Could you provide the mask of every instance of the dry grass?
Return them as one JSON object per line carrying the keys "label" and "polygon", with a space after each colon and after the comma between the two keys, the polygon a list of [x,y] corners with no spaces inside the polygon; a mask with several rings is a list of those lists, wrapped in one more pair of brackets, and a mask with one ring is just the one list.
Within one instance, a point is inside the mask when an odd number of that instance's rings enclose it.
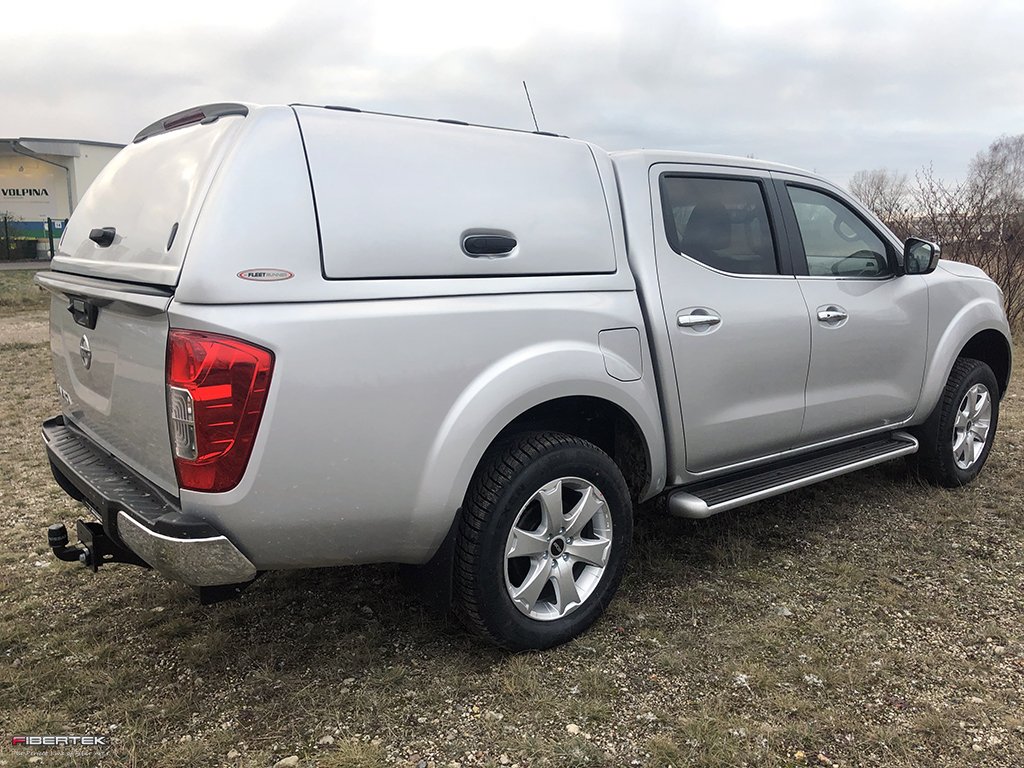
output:
{"label": "dry grass", "polygon": [[0,316],[7,316],[27,311],[43,309],[47,307],[49,302],[48,295],[40,288],[32,283],[32,278],[36,270],[0,270]]}
{"label": "dry grass", "polygon": [[[484,646],[407,598],[395,568],[383,566],[268,575],[233,603],[201,608],[190,590],[129,566],[114,566],[97,574],[53,560],[45,544],[45,525],[81,513],[50,480],[37,435],[38,422],[56,411],[45,345],[0,345],[3,375],[0,391],[0,517],[7,539],[0,553],[0,733],[47,732],[109,735],[108,749],[77,755],[50,749],[41,764],[94,766],[270,766],[287,755],[324,768],[383,765],[736,766],[846,765],[913,766],[1014,765],[1024,754],[1024,591],[1024,406],[1014,391],[1005,399],[998,445],[981,480],[960,492],[918,486],[897,462],[698,523],[641,514],[630,572],[606,617],[579,641],[543,654],[507,655]],[[27,765],[27,752],[0,745],[0,765]]]}

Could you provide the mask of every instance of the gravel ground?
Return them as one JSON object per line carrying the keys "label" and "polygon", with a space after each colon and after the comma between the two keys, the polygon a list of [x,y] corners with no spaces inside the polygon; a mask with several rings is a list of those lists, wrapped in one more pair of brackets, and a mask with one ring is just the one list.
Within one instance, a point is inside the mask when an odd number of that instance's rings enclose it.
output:
{"label": "gravel ground", "polygon": [[0,271],[33,271],[49,269],[50,265],[49,259],[43,260],[7,261],[0,261]]}
{"label": "gravel ground", "polygon": [[[409,596],[396,568],[385,566],[270,574],[233,602],[202,608],[191,591],[140,569],[119,565],[95,573],[54,560],[45,546],[45,526],[81,513],[48,476],[37,425],[56,410],[42,319],[38,312],[3,318],[0,324],[0,522],[7,533],[0,555],[0,765],[104,766],[540,766],[1012,766],[1024,756],[1024,463],[1024,407],[1014,388],[1004,401],[998,444],[980,481],[956,493],[919,485],[896,462],[699,522],[665,518],[652,507],[639,516],[630,570],[607,615],[580,640],[543,654],[509,655],[484,646],[448,621],[431,615]],[[99,750],[12,748],[6,736],[27,733],[103,734],[110,744]]]}
{"label": "gravel ground", "polygon": [[33,312],[25,312],[12,315],[0,316],[0,345],[4,346],[17,345],[37,345],[46,343],[48,339],[48,328],[47,315],[42,310]]}

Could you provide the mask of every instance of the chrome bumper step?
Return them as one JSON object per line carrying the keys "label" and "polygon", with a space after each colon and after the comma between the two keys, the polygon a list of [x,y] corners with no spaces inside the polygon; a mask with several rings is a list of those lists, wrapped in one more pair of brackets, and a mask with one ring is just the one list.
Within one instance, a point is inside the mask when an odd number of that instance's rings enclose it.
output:
{"label": "chrome bumper step", "polygon": [[152,567],[166,576],[202,590],[227,586],[237,592],[240,585],[250,582],[258,575],[255,566],[230,540],[206,521],[182,512],[177,500],[155,487],[117,459],[93,443],[88,437],[59,416],[43,422],[42,433],[52,472],[59,486],[74,499],[84,502],[100,522],[83,522],[78,526],[79,538],[88,546],[78,552],[67,546],[67,532],[62,524],[50,527],[50,546],[60,559],[78,559],[94,568],[109,562],[128,562]]}
{"label": "chrome bumper step", "polygon": [[782,462],[716,478],[680,488],[668,497],[668,510],[674,517],[703,518],[750,503],[916,452],[919,442],[907,432],[894,432],[886,435],[867,438],[807,454]]}

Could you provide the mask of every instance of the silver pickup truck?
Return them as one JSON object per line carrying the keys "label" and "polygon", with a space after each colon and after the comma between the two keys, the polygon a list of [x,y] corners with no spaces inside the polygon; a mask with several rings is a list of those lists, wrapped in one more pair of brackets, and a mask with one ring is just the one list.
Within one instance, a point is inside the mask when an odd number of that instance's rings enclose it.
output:
{"label": "silver pickup truck", "polygon": [[634,507],[660,494],[671,514],[697,519],[900,456],[938,485],[956,487],[974,479],[990,452],[1011,367],[1010,337],[999,288],[979,268],[940,260],[938,246],[918,239],[902,243],[869,211],[831,183],[795,168],[748,159],[647,150],[611,153],[572,138],[325,107],[212,104],[175,114],[145,128],[92,185],[68,224],[52,266],[35,280],[52,294],[50,342],[61,413],[43,424],[43,439],[56,482],[89,508],[72,545],[63,523],[50,527],[49,542],[58,558],[87,564],[136,563],[196,587],[207,603],[236,594],[263,571],[380,562],[420,565],[424,581],[479,634],[510,649],[546,648],[573,638],[592,624],[612,597],[627,565]]}

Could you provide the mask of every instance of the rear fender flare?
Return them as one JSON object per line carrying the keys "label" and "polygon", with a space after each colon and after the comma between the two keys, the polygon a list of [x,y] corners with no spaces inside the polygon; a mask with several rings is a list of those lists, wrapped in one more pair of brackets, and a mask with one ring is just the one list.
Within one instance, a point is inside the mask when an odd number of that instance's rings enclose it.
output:
{"label": "rear fender flare", "polygon": [[658,490],[664,484],[666,471],[664,436],[656,393],[650,375],[632,383],[613,380],[606,372],[604,359],[598,345],[559,342],[537,344],[517,351],[497,361],[479,374],[463,391],[447,414],[427,457],[411,520],[422,536],[430,540],[429,551],[434,552],[440,544],[464,498],[474,473],[485,453],[499,433],[517,417],[535,406],[563,397],[588,396],[606,400],[618,406],[632,417],[643,434],[650,459],[651,474],[644,492],[645,497]]}
{"label": "rear fender flare", "polygon": [[921,394],[917,408],[910,421],[916,425],[926,420],[937,404],[955,363],[961,351],[974,336],[983,331],[994,330],[1007,337],[1006,323],[1001,308],[990,300],[979,298],[964,306],[947,325],[935,345],[926,367]]}

